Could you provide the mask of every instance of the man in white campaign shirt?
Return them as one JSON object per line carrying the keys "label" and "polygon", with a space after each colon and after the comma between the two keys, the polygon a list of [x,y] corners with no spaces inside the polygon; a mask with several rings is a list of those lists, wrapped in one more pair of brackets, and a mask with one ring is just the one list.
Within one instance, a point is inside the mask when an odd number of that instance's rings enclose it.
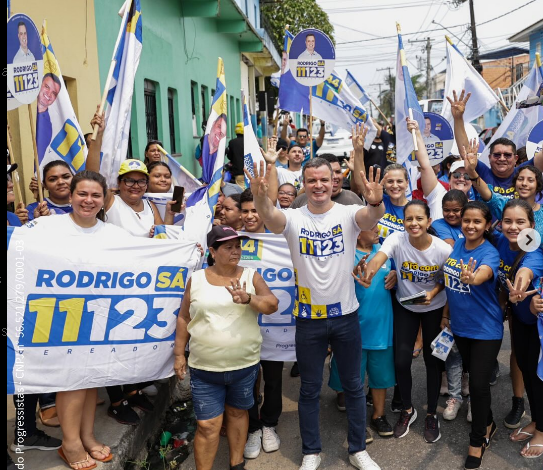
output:
{"label": "man in white campaign shirt", "polygon": [[322,60],[322,58],[315,50],[315,34],[309,33],[306,37],[305,42],[306,46],[306,50],[298,57],[298,60]]}
{"label": "man in white campaign shirt", "polygon": [[33,54],[28,48],[28,43],[27,28],[24,22],[22,21],[18,23],[18,36],[20,47],[13,59],[12,63],[23,62],[29,62],[36,60]]}
{"label": "man in white campaign shirt", "polygon": [[301,381],[298,410],[302,441],[303,469],[316,470],[320,464],[321,441],[319,431],[319,400],[324,365],[329,343],[337,361],[341,383],[345,392],[348,423],[349,461],[358,469],[379,470],[379,466],[372,460],[366,451],[366,408],[364,391],[360,375],[361,357],[361,341],[354,284],[351,273],[359,231],[372,229],[384,214],[383,193],[379,170],[374,177],[372,168],[368,180],[362,172],[363,194],[369,206],[352,205],[344,206],[332,201],[332,168],[326,160],[317,157],[309,161],[303,169],[302,175],[308,205],[297,209],[278,210],[268,197],[269,180],[262,164],[259,172],[255,166],[255,178],[246,172],[251,184],[256,209],[268,229],[274,233],[284,235],[290,249],[295,275],[295,301],[293,314],[296,318],[296,352]]}

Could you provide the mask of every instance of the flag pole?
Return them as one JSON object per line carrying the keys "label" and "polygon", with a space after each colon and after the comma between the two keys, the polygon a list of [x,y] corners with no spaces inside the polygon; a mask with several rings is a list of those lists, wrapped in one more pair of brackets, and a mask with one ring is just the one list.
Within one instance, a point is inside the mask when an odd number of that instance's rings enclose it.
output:
{"label": "flag pole", "polygon": [[313,157],[313,143],[312,126],[313,122],[312,109],[312,86],[310,86],[309,89],[309,109],[310,113],[309,122],[310,145],[310,159],[314,158]]}
{"label": "flag pole", "polygon": [[[11,173],[14,175],[13,181],[17,196],[19,202],[24,202],[21,189],[20,184],[19,178],[17,170],[15,170]],[[9,130],[9,123],[7,126],[7,148],[8,146],[10,164],[13,164],[14,156],[12,146],[11,138]]]}
{"label": "flag pole", "polygon": [[[280,115],[280,110],[278,107],[276,116],[274,120],[274,135],[279,137],[278,135],[279,121],[281,114]],[[285,36],[287,31],[288,33],[289,26],[287,23],[285,26]],[[284,48],[283,53],[287,55],[287,51],[285,50],[284,43],[283,46]],[[283,72],[283,71],[281,67],[280,71],[282,76]],[[277,102],[279,105],[279,101],[277,98]],[[287,60],[288,62],[288,58],[287,56]],[[288,139],[288,135],[287,133],[287,137]],[[278,85],[281,86],[281,84]]]}
{"label": "flag pole", "polygon": [[392,128],[392,124],[391,123],[388,119],[383,112],[375,102],[370,98],[370,101],[375,107],[381,115],[386,122],[390,128]]}
{"label": "flag pole", "polygon": [[[182,171],[193,180],[197,180],[197,178],[188,171],[185,167],[180,164],[179,166],[181,170]],[[160,152],[164,155],[169,155],[172,159],[174,158],[170,155],[168,153],[163,147],[157,144],[157,146]]]}
{"label": "flag pole", "polygon": [[[403,46],[400,50],[400,57],[401,65],[402,67],[407,66],[404,48],[403,50]],[[415,152],[416,151],[418,151],[418,147],[417,142],[415,130],[414,129],[411,131],[413,142]],[[409,107],[408,110],[409,119],[413,121],[413,115],[412,108]],[[397,32],[401,39],[401,28],[399,23],[397,23],[396,22]],[[405,75],[404,78],[404,86],[406,86],[405,83]]]}
{"label": "flag pole", "polygon": [[41,175],[40,170],[40,166],[37,147],[36,138],[36,133],[35,126],[32,114],[32,109],[30,104],[28,104],[28,110],[29,118],[31,129],[31,136],[33,145],[34,155],[35,170],[37,179],[38,187],[38,198],[40,203],[43,202],[43,193]]}
{"label": "flag pole", "polygon": [[[119,46],[122,35],[125,34],[126,25],[126,21],[131,10],[132,6],[132,0],[128,0],[125,4],[125,8],[121,25],[115,46],[113,50],[113,54],[111,63],[107,78],[105,84],[101,102],[98,112],[100,115],[103,113],[106,103],[109,90],[113,76],[114,71],[117,64],[116,58],[117,54],[117,50]],[[92,141],[96,140],[99,127],[98,125],[95,125],[92,136]]]}
{"label": "flag pole", "polygon": [[[451,46],[457,50],[467,63],[467,60],[460,52],[451,39],[448,35],[445,35],[445,37],[447,41]],[[509,111],[509,109],[501,97],[500,95],[498,101],[500,104],[504,109],[506,113],[506,115]]]}

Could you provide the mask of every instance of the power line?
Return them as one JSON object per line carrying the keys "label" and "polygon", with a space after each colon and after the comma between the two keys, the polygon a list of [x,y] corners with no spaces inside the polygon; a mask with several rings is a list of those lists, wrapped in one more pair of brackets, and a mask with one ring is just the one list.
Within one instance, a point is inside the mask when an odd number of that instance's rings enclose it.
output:
{"label": "power line", "polygon": [[[393,35],[389,36],[385,36],[378,38],[364,39],[360,40],[337,43],[336,45],[350,44],[355,43],[374,41],[376,40],[396,38],[399,37],[396,35]],[[426,31],[425,30],[425,34],[431,32],[439,31],[443,31],[445,29],[443,28],[438,28]],[[402,33],[402,37],[419,34],[419,32],[415,32],[413,33]],[[465,24],[461,24],[459,25],[449,26],[448,28],[462,27],[466,25]]]}
{"label": "power line", "polygon": [[481,26],[500,18],[501,18],[510,14],[530,4],[535,2],[537,0],[532,0],[527,3],[523,5],[501,15],[492,19],[479,24],[476,26]]}

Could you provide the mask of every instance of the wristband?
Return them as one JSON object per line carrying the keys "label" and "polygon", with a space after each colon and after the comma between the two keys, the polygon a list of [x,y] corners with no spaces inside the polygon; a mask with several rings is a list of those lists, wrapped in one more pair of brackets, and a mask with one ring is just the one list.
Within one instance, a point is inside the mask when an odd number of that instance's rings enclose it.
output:
{"label": "wristband", "polygon": [[442,316],[442,318],[444,318],[450,320],[450,317],[446,316]]}
{"label": "wristband", "polygon": [[469,180],[472,181],[477,181],[481,178],[478,176],[474,178],[471,178],[470,176]]}
{"label": "wristband", "polygon": [[252,297],[250,293],[248,295],[248,300],[245,302],[242,303],[245,305],[246,305],[250,304]]}
{"label": "wristband", "polygon": [[379,207],[383,202],[383,200],[382,200],[378,203],[369,203],[368,201],[368,205],[372,206],[373,207]]}

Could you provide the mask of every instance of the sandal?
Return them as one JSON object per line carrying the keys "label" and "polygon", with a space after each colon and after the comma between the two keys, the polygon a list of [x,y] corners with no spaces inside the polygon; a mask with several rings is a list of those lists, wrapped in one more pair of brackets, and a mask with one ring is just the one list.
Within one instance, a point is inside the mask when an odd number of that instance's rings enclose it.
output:
{"label": "sandal", "polygon": [[533,455],[525,455],[521,450],[521,455],[525,458],[531,459],[541,457],[543,454],[543,444],[534,444],[530,445],[530,442],[528,442],[523,450],[524,452],[524,450],[528,451],[530,448],[531,447],[538,447],[542,448],[542,450],[539,454]]}
{"label": "sandal", "polygon": [[93,455],[93,453],[96,453],[105,454],[104,450],[107,446],[106,445],[102,445],[100,449],[86,449],[87,451],[94,460],[104,463],[106,462],[110,462],[113,458],[113,454],[111,452],[111,448],[109,454],[104,458],[98,458]]}
{"label": "sandal", "polygon": [[68,466],[74,470],[91,470],[97,467],[96,463],[92,465],[87,467],[83,467],[82,469],[77,469],[76,466],[79,465],[87,463],[89,460],[89,454],[87,453],[86,457],[84,460],[73,462],[69,462],[65,455],[62,447],[60,447],[57,451],[60,457]]}
{"label": "sandal", "polygon": [[422,350],[422,348],[417,348],[413,350],[413,355],[412,353],[413,358],[417,358],[419,357]]}
{"label": "sandal", "polygon": [[[533,434],[529,433],[530,432],[523,431],[524,427],[520,427],[518,430],[510,434],[509,439],[513,442],[522,442],[527,440],[533,437]],[[514,437],[521,437],[522,435],[522,438],[518,439],[514,439]]]}

